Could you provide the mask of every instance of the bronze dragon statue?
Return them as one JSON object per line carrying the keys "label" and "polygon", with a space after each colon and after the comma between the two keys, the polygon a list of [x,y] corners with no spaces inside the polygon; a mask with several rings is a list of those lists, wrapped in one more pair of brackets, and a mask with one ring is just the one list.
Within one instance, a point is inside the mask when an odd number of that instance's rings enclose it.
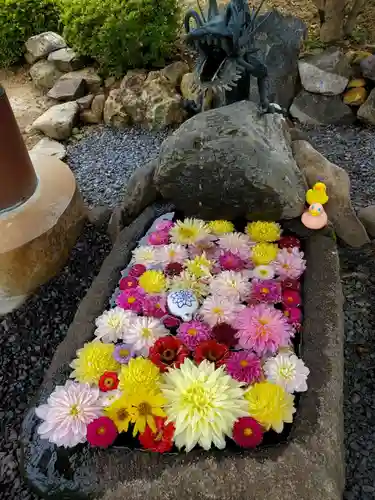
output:
{"label": "bronze dragon statue", "polygon": [[188,10],[185,16],[184,23],[187,44],[198,52],[198,57],[195,68],[196,87],[198,91],[198,101],[185,101],[186,108],[192,113],[202,112],[204,99],[208,91],[212,96],[212,107],[218,107],[239,101],[249,99],[251,76],[257,77],[260,101],[260,109],[262,113],[282,113],[282,109],[277,104],[269,102],[268,91],[268,74],[267,67],[257,55],[258,50],[255,46],[254,36],[259,27],[267,20],[267,15],[258,23],[260,10],[265,0],[261,0],[259,8],[250,10],[248,0],[230,0],[226,7],[224,12],[220,13],[218,7],[217,0],[209,0],[207,20],[198,2],[199,13],[193,9]]}

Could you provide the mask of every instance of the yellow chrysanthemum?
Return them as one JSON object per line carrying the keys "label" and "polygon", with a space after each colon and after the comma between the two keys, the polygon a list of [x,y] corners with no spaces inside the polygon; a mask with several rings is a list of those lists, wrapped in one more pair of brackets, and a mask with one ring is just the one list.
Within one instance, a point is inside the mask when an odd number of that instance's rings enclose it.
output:
{"label": "yellow chrysanthemum", "polygon": [[209,284],[200,279],[198,279],[192,274],[187,271],[183,271],[180,275],[173,277],[170,283],[170,290],[172,291],[184,289],[191,289],[198,299],[205,297],[209,294]]}
{"label": "yellow chrysanthemum", "polygon": [[225,220],[216,220],[208,222],[208,225],[212,233],[218,236],[229,233],[234,232],[235,230],[234,224],[232,222]]}
{"label": "yellow chrysanthemum", "polygon": [[207,259],[207,258],[204,252],[201,256],[197,256],[192,260],[186,261],[186,267],[189,272],[197,278],[207,277],[211,276],[210,271],[213,265],[211,261]]}
{"label": "yellow chrysanthemum", "polygon": [[184,221],[177,221],[173,228],[170,231],[171,241],[175,243],[184,244],[193,244],[205,238],[210,234],[210,230],[207,224],[203,221],[199,219],[186,218]]}
{"label": "yellow chrysanthemum", "polygon": [[294,396],[286,392],[281,386],[266,381],[254,384],[246,393],[245,397],[249,404],[248,408],[249,414],[263,426],[267,431],[271,428],[280,434],[283,429],[284,423],[293,423],[293,415],[296,411],[294,407]]}
{"label": "yellow chrysanthemum", "polygon": [[98,385],[99,379],[105,371],[115,372],[119,370],[121,366],[113,357],[113,353],[115,348],[114,344],[104,344],[100,342],[91,342],[84,345],[85,346],[77,351],[77,358],[69,365],[74,369],[70,376],[81,383],[86,383]]}
{"label": "yellow chrysanthemum", "polygon": [[280,225],[274,222],[258,221],[256,222],[252,222],[247,224],[246,228],[246,232],[252,241],[259,242],[274,242],[279,240],[281,236],[281,229]]}
{"label": "yellow chrysanthemum", "polygon": [[160,372],[156,365],[151,362],[150,360],[139,357],[130,360],[129,364],[122,366],[119,376],[119,389],[126,391],[127,393],[134,392],[143,389],[152,392],[157,391],[160,380]]}
{"label": "yellow chrysanthemum", "polygon": [[142,289],[147,293],[151,294],[155,294],[160,293],[166,290],[167,286],[167,279],[161,271],[153,270],[149,270],[144,272],[139,279],[139,284]]}
{"label": "yellow chrysanthemum", "polygon": [[156,416],[165,417],[166,415],[162,407],[167,402],[161,392],[149,392],[143,389],[141,389],[136,392],[131,393],[128,398],[128,401],[131,406],[131,420],[134,424],[133,435],[134,437],[139,432],[143,433],[147,424],[153,432],[156,432],[156,427],[154,417]]}
{"label": "yellow chrysanthemum", "polygon": [[132,416],[131,411],[131,407],[127,396],[124,394],[117,399],[108,407],[104,410],[106,415],[114,422],[119,432],[127,432]]}
{"label": "yellow chrysanthemum", "polygon": [[253,261],[256,266],[262,265],[266,265],[275,260],[277,256],[278,252],[278,247],[276,244],[268,243],[262,242],[264,243],[258,243],[252,247],[251,252],[251,257]]}

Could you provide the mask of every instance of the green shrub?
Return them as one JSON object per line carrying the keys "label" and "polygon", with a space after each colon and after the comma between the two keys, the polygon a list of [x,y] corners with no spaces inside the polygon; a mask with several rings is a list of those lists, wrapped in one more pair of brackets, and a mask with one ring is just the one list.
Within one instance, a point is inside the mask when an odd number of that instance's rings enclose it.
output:
{"label": "green shrub", "polygon": [[178,0],[62,0],[62,21],[65,27],[64,35],[69,45],[83,56],[91,57],[99,63],[103,73],[118,76],[123,75],[128,69],[154,67],[161,66],[170,56],[173,51],[179,25]]}
{"label": "green shrub", "polygon": [[59,10],[53,0],[0,0],[0,67],[7,67],[19,61],[23,54],[24,50],[24,44],[29,37],[45,31],[57,31],[59,20]]}

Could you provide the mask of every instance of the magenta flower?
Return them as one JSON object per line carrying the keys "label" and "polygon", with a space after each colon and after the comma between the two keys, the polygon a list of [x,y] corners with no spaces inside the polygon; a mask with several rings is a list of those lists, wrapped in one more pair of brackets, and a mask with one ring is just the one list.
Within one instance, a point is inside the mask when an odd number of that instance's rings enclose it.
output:
{"label": "magenta flower", "polygon": [[253,302],[257,302],[276,303],[281,302],[282,295],[281,292],[281,283],[275,280],[261,280],[253,279],[251,286],[252,286],[251,293],[251,299]]}
{"label": "magenta flower", "polygon": [[137,288],[138,284],[138,279],[134,277],[130,276],[129,276],[122,278],[119,283],[119,286],[120,290],[125,290],[135,288]]}
{"label": "magenta flower", "polygon": [[147,269],[143,264],[136,264],[130,268],[128,275],[130,275],[129,276],[137,278],[141,276]]}
{"label": "magenta flower", "polygon": [[252,384],[259,381],[262,376],[262,370],[260,358],[257,355],[250,351],[240,351],[236,352],[232,352],[229,357],[225,362],[227,372],[231,377],[240,382],[244,382],[247,384]]}
{"label": "magenta flower", "polygon": [[143,308],[143,303],[145,295],[143,291],[139,288],[134,288],[122,291],[117,298],[116,303],[118,306],[124,309],[133,311],[137,313],[141,313]]}
{"label": "magenta flower", "polygon": [[173,221],[167,220],[162,220],[155,226],[156,231],[169,232],[170,230],[175,224]]}
{"label": "magenta flower", "polygon": [[282,299],[283,305],[287,308],[300,306],[302,302],[301,294],[297,291],[289,289],[285,289],[282,294]]}
{"label": "magenta flower", "polygon": [[288,322],[282,312],[267,304],[263,303],[246,308],[239,313],[233,325],[238,331],[236,335],[238,339],[239,346],[245,349],[254,350],[258,356],[263,356],[267,354],[274,354],[280,346],[288,344],[290,339],[294,334],[293,328]]}
{"label": "magenta flower", "polygon": [[212,338],[212,333],[210,327],[205,323],[196,320],[192,320],[181,324],[177,331],[177,336],[189,349],[193,350],[202,342],[208,340]]}
{"label": "magenta flower", "polygon": [[164,317],[162,321],[165,327],[168,328],[174,328],[178,327],[181,323],[180,319],[171,315],[168,315]]}
{"label": "magenta flower", "polygon": [[225,251],[221,254],[219,258],[219,262],[222,269],[225,270],[239,271],[243,269],[245,267],[244,262],[238,254],[235,254],[229,251]]}
{"label": "magenta flower", "polygon": [[148,238],[148,243],[155,246],[162,245],[167,245],[169,242],[169,235],[167,231],[158,231],[151,233]]}
{"label": "magenta flower", "polygon": [[288,322],[294,326],[299,328],[301,326],[302,320],[302,313],[300,309],[296,307],[286,307],[283,312],[284,315]]}
{"label": "magenta flower", "polygon": [[303,253],[298,251],[297,249],[292,249],[297,251],[289,252],[289,249],[284,248],[279,251],[275,261],[273,264],[276,273],[280,276],[281,280],[290,279],[295,280],[299,278],[303,273],[306,267],[306,263],[303,257]]}
{"label": "magenta flower", "polygon": [[161,296],[155,296],[145,295],[143,302],[143,314],[146,316],[151,316],[156,318],[160,318],[164,317],[167,313],[166,301],[165,297]]}

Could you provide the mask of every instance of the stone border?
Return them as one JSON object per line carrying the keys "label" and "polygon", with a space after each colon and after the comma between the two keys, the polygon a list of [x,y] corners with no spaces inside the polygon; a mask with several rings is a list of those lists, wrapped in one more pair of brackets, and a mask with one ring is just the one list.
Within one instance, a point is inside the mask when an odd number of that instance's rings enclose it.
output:
{"label": "stone border", "polygon": [[[242,500],[265,500],[271,498],[279,500],[341,500],[344,486],[343,419],[342,405],[343,391],[343,298],[339,273],[339,263],[336,245],[333,238],[316,233],[306,240],[306,254],[308,265],[304,280],[305,314],[303,341],[303,357],[311,372],[308,392],[301,397],[298,411],[288,444],[252,452],[239,453],[194,451],[186,455],[156,455],[140,451],[129,452],[125,449],[113,448],[102,450],[85,446],[71,450],[58,449],[39,439],[35,431],[38,422],[31,408],[25,420],[22,434],[23,472],[35,490],[47,498],[71,499],[100,498],[104,500],[189,500]],[[44,401],[56,383],[62,383],[69,372],[68,366],[77,348],[92,337],[94,319],[102,312],[132,249],[156,213],[155,207],[148,207],[132,225],[123,230],[112,251],[105,261],[98,276],[81,304],[65,339],[59,347],[48,371],[39,396],[39,401]]]}

